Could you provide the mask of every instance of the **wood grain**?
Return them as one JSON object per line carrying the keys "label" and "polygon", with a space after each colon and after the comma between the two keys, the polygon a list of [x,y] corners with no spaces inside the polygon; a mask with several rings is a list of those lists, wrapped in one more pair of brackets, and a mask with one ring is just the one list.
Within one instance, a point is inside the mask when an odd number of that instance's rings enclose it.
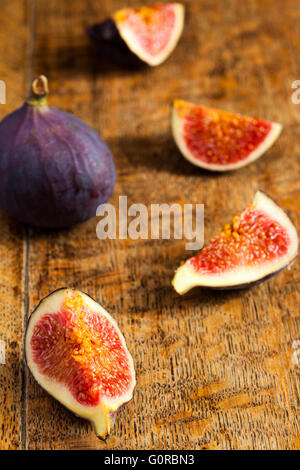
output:
{"label": "wood grain", "polygon": [[[24,252],[23,229],[3,216],[0,249],[7,250],[1,285],[6,275],[17,287],[18,310],[22,311],[22,288],[29,297],[29,312],[39,299],[58,287],[70,285],[87,292],[112,313],[124,334],[135,361],[138,383],[134,399],[121,411],[112,435],[106,444],[97,440],[89,424],[75,417],[45,393],[27,372],[23,393],[24,449],[300,449],[299,408],[300,367],[292,364],[292,342],[300,338],[299,295],[299,261],[272,280],[254,288],[222,293],[196,289],[181,298],[171,288],[170,281],[178,262],[191,254],[185,251],[185,241],[117,240],[99,241],[96,236],[96,218],[69,230],[49,232],[30,228],[27,246],[27,269],[23,273],[21,260]],[[85,28],[123,5],[122,1],[89,2],[58,0],[30,2],[35,16],[31,31],[33,45],[33,76],[43,72],[50,80],[51,104],[76,115],[96,129],[109,144],[115,156],[117,168],[117,184],[112,202],[117,204],[119,195],[128,195],[128,203],[201,203],[205,203],[205,237],[206,241],[249,202],[257,189],[263,189],[283,207],[300,230],[300,107],[291,103],[291,83],[300,77],[299,1],[290,0],[275,7],[274,0],[184,1],[187,12],[185,29],[180,43],[168,61],[160,67],[130,72],[100,61],[85,35]],[[285,130],[279,140],[265,156],[248,167],[232,173],[221,175],[210,174],[193,167],[181,157],[172,140],[170,130],[170,104],[174,98],[182,98],[236,112],[282,122]],[[14,331],[18,346],[11,365],[19,378],[15,384],[17,394],[21,395],[20,378],[22,319]],[[20,409],[15,408],[16,417],[14,433],[4,447],[20,447]],[[12,420],[10,399],[5,404],[7,427]],[[29,69],[20,54],[17,65],[20,74]],[[6,72],[9,85],[13,82],[14,64]],[[15,95],[16,104],[24,96],[25,90],[21,87]],[[5,314],[8,322],[16,309],[15,305]],[[12,335],[3,323],[2,330],[10,340]],[[12,378],[6,367],[6,380],[11,383]],[[128,0],[128,4],[137,5],[141,2]],[[6,291],[5,299],[13,300]],[[16,10],[21,14],[21,2]]]}
{"label": "wood grain", "polygon": [[[8,218],[5,214],[0,213],[0,293],[1,303],[0,326],[0,340],[4,342],[5,352],[5,364],[0,364],[0,450],[21,448],[25,423],[22,418],[22,412],[25,396],[22,387],[22,378],[24,369],[22,352],[23,348],[24,310],[26,302],[25,283],[25,268],[26,244],[25,227]],[[29,59],[29,46],[30,30],[28,14],[29,3],[13,0],[1,2],[0,29],[0,79],[6,83],[6,104],[0,104],[0,119],[22,104],[24,92],[28,85]]]}

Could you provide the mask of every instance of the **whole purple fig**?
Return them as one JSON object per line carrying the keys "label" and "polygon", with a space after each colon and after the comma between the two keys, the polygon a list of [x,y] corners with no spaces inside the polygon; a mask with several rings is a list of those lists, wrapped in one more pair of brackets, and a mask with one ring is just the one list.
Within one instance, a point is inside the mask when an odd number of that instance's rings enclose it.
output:
{"label": "whole purple fig", "polygon": [[4,118],[0,125],[0,209],[20,221],[34,226],[54,228],[67,227],[86,220],[96,215],[96,209],[98,205],[107,201],[113,193],[116,175],[114,161],[111,151],[94,130],[77,118],[47,105],[48,83],[46,77],[41,76],[33,82],[31,96],[23,106]]}

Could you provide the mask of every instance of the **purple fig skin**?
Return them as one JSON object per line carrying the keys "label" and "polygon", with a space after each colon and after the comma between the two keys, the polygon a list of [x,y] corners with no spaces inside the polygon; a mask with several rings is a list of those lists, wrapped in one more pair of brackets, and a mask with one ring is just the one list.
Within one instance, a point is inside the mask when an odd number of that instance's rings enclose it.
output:
{"label": "purple fig skin", "polygon": [[102,22],[92,26],[87,29],[87,34],[93,42],[99,54],[110,61],[111,61],[124,68],[139,68],[147,65],[130,50],[125,42],[121,37],[113,19],[110,18]]}
{"label": "purple fig skin", "polygon": [[116,174],[113,156],[108,147],[92,129],[76,117],[46,105],[35,105],[26,103],[8,116],[0,123],[0,209],[19,221],[30,225],[48,228],[62,228],[74,225],[95,216],[98,205],[107,201],[112,195],[115,183]]}

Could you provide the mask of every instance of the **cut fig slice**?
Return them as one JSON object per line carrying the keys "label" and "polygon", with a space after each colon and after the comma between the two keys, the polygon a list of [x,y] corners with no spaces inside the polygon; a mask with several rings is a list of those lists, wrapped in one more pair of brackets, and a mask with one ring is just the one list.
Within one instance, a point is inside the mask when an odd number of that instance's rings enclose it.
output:
{"label": "cut fig slice", "polygon": [[105,439],[109,434],[114,423],[115,417],[120,407],[131,400],[136,383],[133,361],[126,345],[125,340],[114,319],[100,305],[87,295],[77,290],[69,288],[62,288],[52,293],[41,301],[30,317],[26,333],[25,348],[27,364],[37,382],[50,394],[77,415],[89,420],[93,423],[97,436]]}
{"label": "cut fig slice", "polygon": [[269,149],[278,137],[282,129],[280,124],[235,114],[220,110],[198,105],[182,100],[175,100],[172,115],[172,130],[176,144],[185,158],[195,165],[213,171],[227,171],[240,168],[256,160]]}
{"label": "cut fig slice", "polygon": [[184,22],[184,8],[182,4],[178,3],[167,3],[151,6],[145,6],[138,8],[123,8],[112,15],[120,35],[130,50],[142,60],[151,66],[156,66],[164,62],[174,49],[182,33]]}
{"label": "cut fig slice", "polygon": [[177,271],[172,282],[175,289],[179,294],[183,294],[195,286],[199,286],[220,289],[241,288],[267,279],[275,275],[289,265],[297,255],[299,242],[296,230],[289,218],[279,206],[265,194],[259,191],[255,196],[253,203],[237,216],[214,238],[195,256],[187,260]]}

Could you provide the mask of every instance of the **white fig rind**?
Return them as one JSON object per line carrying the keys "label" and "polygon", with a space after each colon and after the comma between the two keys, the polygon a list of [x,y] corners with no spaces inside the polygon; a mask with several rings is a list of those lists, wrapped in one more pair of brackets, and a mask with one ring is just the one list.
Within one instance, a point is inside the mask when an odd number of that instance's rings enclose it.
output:
{"label": "white fig rind", "polygon": [[34,331],[34,327],[44,314],[60,312],[61,307],[66,297],[66,292],[74,289],[62,288],[53,292],[41,301],[30,317],[26,333],[25,342],[25,351],[27,364],[36,381],[51,395],[66,407],[77,415],[90,421],[93,425],[97,436],[104,439],[109,435],[114,422],[114,418],[120,407],[131,400],[136,384],[135,371],[132,357],[128,351],[124,337],[118,327],[116,322],[103,307],[86,294],[80,292],[86,304],[94,313],[98,313],[108,318],[118,334],[122,344],[126,351],[132,377],[132,381],[129,388],[126,393],[113,399],[102,397],[98,406],[83,406],[75,399],[67,387],[42,373],[39,372],[38,367],[33,360],[30,342]]}
{"label": "white fig rind", "polygon": [[151,66],[157,66],[164,62],[174,49],[176,46],[182,33],[184,25],[184,6],[179,3],[171,3],[174,7],[175,15],[175,26],[172,32],[171,36],[167,45],[160,53],[154,56],[148,53],[140,44],[138,39],[131,29],[124,21],[117,21],[116,18],[117,15],[114,15],[114,20],[117,28],[121,37],[125,42],[128,48],[142,60]]}
{"label": "white fig rind", "polygon": [[229,288],[244,287],[252,283],[256,283],[277,273],[289,265],[294,259],[298,252],[299,242],[296,228],[285,213],[275,202],[262,192],[258,191],[255,196],[253,203],[256,209],[263,210],[272,220],[276,221],[284,227],[290,240],[290,244],[285,255],[273,260],[250,266],[243,266],[235,268],[219,274],[201,273],[194,270],[191,264],[187,261],[177,270],[172,282],[173,286],[178,294],[184,294],[192,288],[198,286],[225,289]]}
{"label": "white fig rind", "polygon": [[248,155],[245,159],[235,163],[225,165],[209,163],[203,161],[195,157],[186,144],[184,137],[184,125],[185,121],[180,116],[179,109],[173,104],[172,117],[172,132],[176,143],[183,156],[194,165],[212,171],[216,171],[223,172],[237,169],[247,165],[261,157],[274,143],[282,131],[282,124],[271,122],[271,129],[262,143]]}

